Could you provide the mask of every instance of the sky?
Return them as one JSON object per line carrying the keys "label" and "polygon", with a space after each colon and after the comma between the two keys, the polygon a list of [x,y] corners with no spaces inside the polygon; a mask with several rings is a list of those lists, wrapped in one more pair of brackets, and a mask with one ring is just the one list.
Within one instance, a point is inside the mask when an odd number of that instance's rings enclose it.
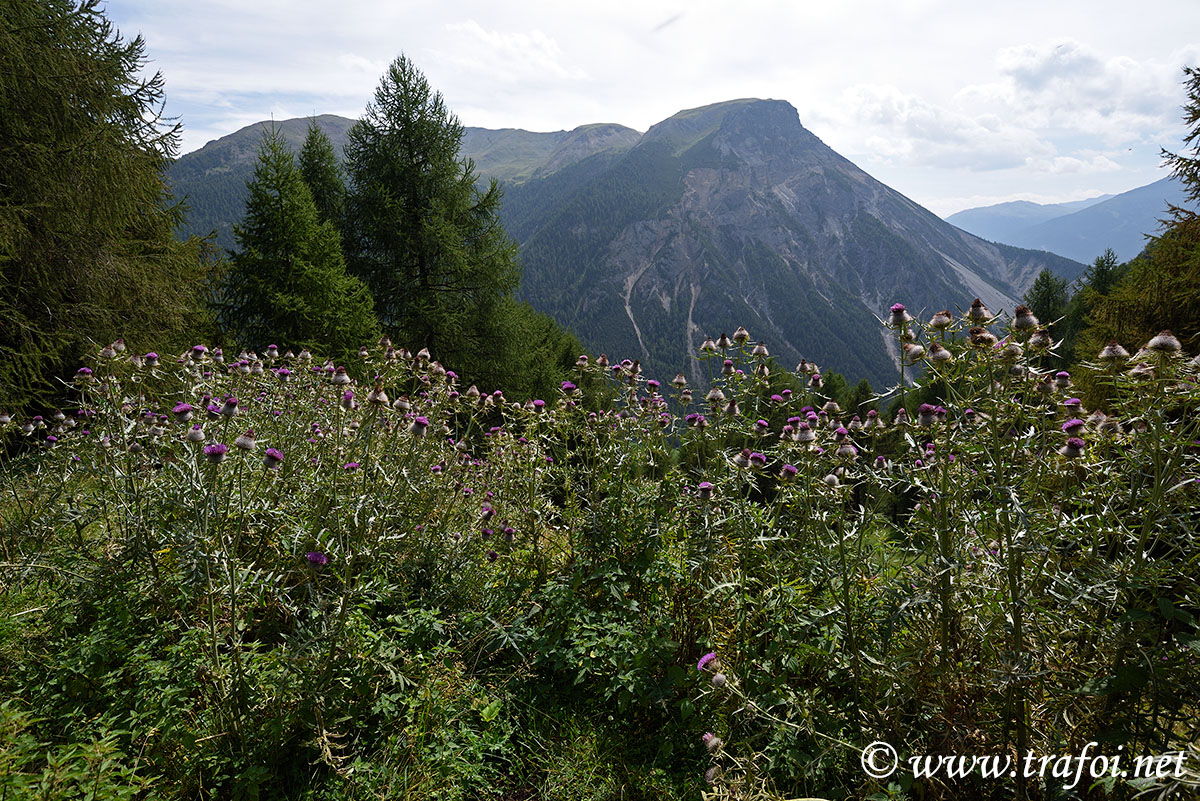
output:
{"label": "sky", "polygon": [[680,110],[746,97],[782,99],[794,105],[804,126],[868,173],[940,215],[1011,200],[1055,203],[1121,192],[1164,178],[1161,150],[1182,148],[1183,66],[1200,64],[1200,0],[1014,0],[986,4],[962,0],[746,0],[739,2],[656,0],[456,2],[452,0],[110,0],[102,7],[123,36],[143,35],[149,70],[162,72],[168,113],[183,123],[182,153],[253,123],[326,113],[361,117],[387,65],[402,53],[415,63],[465,126],[553,131],[606,121],[644,130]]}

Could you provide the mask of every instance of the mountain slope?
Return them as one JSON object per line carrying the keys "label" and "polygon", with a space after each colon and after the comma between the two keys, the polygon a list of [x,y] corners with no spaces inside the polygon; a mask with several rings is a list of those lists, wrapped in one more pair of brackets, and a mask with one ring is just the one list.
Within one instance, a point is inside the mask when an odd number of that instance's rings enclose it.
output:
{"label": "mountain slope", "polygon": [[1169,205],[1184,205],[1184,192],[1175,179],[1169,177],[1123,193],[1078,202],[1045,206],[1021,202],[965,210],[948,217],[946,221],[986,239],[1003,242],[1024,248],[1048,251],[1089,264],[1107,248],[1112,248],[1123,262],[1133,258],[1145,247],[1146,235],[1156,233]]}
{"label": "mountain slope", "polygon": [[1113,195],[1102,195],[1085,200],[1054,204],[1040,204],[1027,201],[1014,201],[963,210],[945,218],[947,222],[989,241],[1007,242],[1014,235],[1034,225],[1074,213],[1113,197]]}
{"label": "mountain slope", "polygon": [[1082,266],[1061,258],[992,245],[954,227],[864,173],[801,126],[796,110],[782,101],[742,100],[682,112],[650,129],[633,149],[614,159],[588,159],[554,175],[509,189],[504,221],[521,246],[525,272],[522,294],[600,351],[641,359],[653,374],[669,375],[686,366],[696,381],[706,378],[699,362],[687,359],[706,337],[744,325],[790,368],[802,357],[820,354],[852,378],[867,377],[879,387],[895,380],[894,341],[882,333],[874,317],[896,301],[927,312],[980,297],[993,309],[1008,308],[1045,265],[1072,276]]}

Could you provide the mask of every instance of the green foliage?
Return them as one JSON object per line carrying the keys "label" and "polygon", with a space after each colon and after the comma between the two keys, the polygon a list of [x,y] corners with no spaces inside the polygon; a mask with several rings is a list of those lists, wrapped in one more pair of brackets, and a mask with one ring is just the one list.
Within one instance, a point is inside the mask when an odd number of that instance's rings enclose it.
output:
{"label": "green foliage", "polygon": [[273,131],[264,138],[247,202],[245,217],[235,230],[239,249],[230,258],[231,264],[220,307],[220,320],[245,346],[260,347],[275,343],[283,348],[321,348],[342,362],[380,336],[369,293],[358,279],[346,273],[335,223],[320,220],[312,196],[281,137]]}
{"label": "green foliage", "polygon": [[389,66],[363,118],[351,128],[346,149],[348,179],[347,220],[349,264],[371,289],[384,330],[398,342],[439,353],[445,362],[468,378],[497,387],[506,378],[506,355],[513,344],[503,339],[504,301],[516,289],[520,274],[516,247],[497,220],[502,191],[494,180],[485,191],[478,188],[472,162],[457,160],[464,129],[413,63],[402,55]]}
{"label": "green foliage", "polygon": [[178,144],[178,127],[164,126],[158,116],[163,91],[161,76],[140,77],[145,62],[143,39],[121,40],[94,0],[4,1],[0,3],[0,321],[0,401],[12,409],[48,403],[58,392],[52,380],[72,370],[92,343],[123,337],[138,346],[152,336],[163,346],[177,345],[189,328],[202,321],[201,289],[205,273],[198,242],[177,243],[173,232],[182,211],[169,201],[160,172]]}
{"label": "green foliage", "polygon": [[1030,289],[1025,293],[1023,300],[1037,318],[1044,323],[1050,323],[1062,317],[1069,299],[1068,281],[1055,275],[1047,269],[1043,269],[1038,275]]}
{"label": "green foliage", "polygon": [[[858,750],[881,738],[905,754],[1068,753],[1093,740],[1131,754],[1168,752],[1195,738],[1200,681],[1197,596],[1200,399],[1194,364],[1179,356],[1156,357],[1154,377],[1088,368],[1109,392],[1110,419],[1085,427],[1083,446],[1068,445],[1061,401],[1074,389],[1046,384],[1036,355],[968,345],[960,326],[936,333],[912,323],[917,341],[937,337],[953,355],[918,378],[948,409],[940,422],[860,428],[846,418],[870,387],[832,381],[845,412],[808,429],[785,422],[828,399],[747,345],[707,355],[726,401],[688,400],[628,365],[584,365],[542,405],[482,399],[425,360],[372,349],[361,366],[392,399],[302,368],[285,384],[192,351],[191,364],[138,365],[101,355],[75,386],[88,427],[52,420],[28,432],[29,454],[2,468],[7,501],[0,511],[0,691],[21,703],[0,709],[0,760],[18,786],[55,764],[67,794],[88,769],[98,798],[150,780],[168,798],[697,798],[707,769],[719,798],[868,797],[886,788],[862,773]],[[1004,798],[1017,788],[1007,779],[927,781],[899,776],[914,795]],[[230,395],[242,399],[237,413],[197,418],[187,407]],[[1062,793],[1058,778],[1024,785],[1027,796]],[[1133,795],[1118,781],[1108,797]],[[707,751],[706,731],[723,743]]]}
{"label": "green foliage", "polygon": [[310,191],[321,222],[329,222],[340,232],[344,219],[346,189],[341,166],[328,135],[318,126],[315,119],[311,119],[298,159],[300,174]]}

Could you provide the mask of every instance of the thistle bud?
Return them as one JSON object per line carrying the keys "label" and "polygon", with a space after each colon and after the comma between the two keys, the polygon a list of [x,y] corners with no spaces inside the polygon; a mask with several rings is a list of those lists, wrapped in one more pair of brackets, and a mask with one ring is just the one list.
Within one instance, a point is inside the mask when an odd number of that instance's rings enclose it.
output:
{"label": "thistle bud", "polygon": [[904,326],[914,318],[907,312],[906,308],[903,304],[897,303],[891,306],[888,325],[895,328],[899,328]]}
{"label": "thistle bud", "polygon": [[1151,339],[1145,346],[1145,349],[1161,353],[1174,354],[1181,352],[1181,346],[1179,340],[1172,334],[1170,330],[1163,330]]}
{"label": "thistle bud", "polygon": [[759,341],[754,347],[751,352],[752,356],[760,358],[766,358],[769,354],[768,350],[763,341]]}
{"label": "thistle bud", "polygon": [[975,298],[972,303],[968,311],[968,319],[977,325],[981,325],[987,323],[993,318],[992,314],[982,302],[979,298]]}
{"label": "thistle bud", "polygon": [[929,326],[936,330],[943,331],[952,325],[953,319],[950,310],[943,310],[936,313],[930,320]]}
{"label": "thistle bud", "polygon": [[1012,322],[1012,329],[1019,331],[1026,331],[1034,329],[1038,327],[1039,323],[1038,319],[1026,305],[1018,305],[1015,310]]}
{"label": "thistle bud", "polygon": [[954,358],[952,352],[937,342],[933,342],[930,347],[928,357],[930,362],[937,364],[945,364],[951,362]]}
{"label": "thistle bud", "polygon": [[717,347],[723,350],[733,347],[733,341],[723,332],[717,340]]}
{"label": "thistle bud", "polygon": [[1109,341],[1105,347],[1100,351],[1097,358],[1101,361],[1111,363],[1128,359],[1130,354],[1115,339]]}
{"label": "thistle bud", "polygon": [[238,449],[249,452],[255,450],[256,445],[256,441],[254,433],[252,429],[247,429],[244,433],[238,436],[235,440],[234,444]]}

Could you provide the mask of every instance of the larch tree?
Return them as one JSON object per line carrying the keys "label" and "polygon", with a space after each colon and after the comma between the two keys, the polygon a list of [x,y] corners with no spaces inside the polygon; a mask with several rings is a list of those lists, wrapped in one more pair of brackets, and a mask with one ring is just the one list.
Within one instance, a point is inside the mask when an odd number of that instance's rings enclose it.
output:
{"label": "larch tree", "polygon": [[458,159],[464,128],[412,62],[400,55],[387,69],[362,119],[351,128],[346,148],[348,183],[346,210],[347,250],[350,268],[370,286],[382,327],[394,340],[414,348],[428,347],[435,357],[474,380],[501,384],[508,363],[506,338],[511,329],[512,296],[519,282],[520,270],[516,245],[505,232],[498,217],[502,193],[494,179],[481,189],[472,161]]}
{"label": "larch tree", "polygon": [[183,211],[170,197],[161,172],[179,146],[179,128],[160,118],[164,82],[159,74],[143,77],[144,45],[142,38],[123,39],[104,15],[97,0],[0,0],[0,401],[10,410],[57,401],[54,377],[72,374],[87,352],[121,336],[133,347],[167,347],[197,333],[196,326],[205,321],[203,299],[207,271],[199,241],[179,242],[174,234]]}

